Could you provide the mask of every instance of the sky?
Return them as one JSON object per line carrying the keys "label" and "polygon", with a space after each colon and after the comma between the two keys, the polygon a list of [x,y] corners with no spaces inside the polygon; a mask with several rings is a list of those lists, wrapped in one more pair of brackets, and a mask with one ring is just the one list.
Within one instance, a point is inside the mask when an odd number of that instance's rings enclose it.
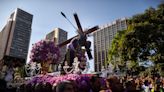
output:
{"label": "sky", "polygon": [[[10,15],[16,8],[20,8],[32,14],[33,16],[32,31],[29,49],[29,54],[32,47],[32,44],[37,42],[40,40],[45,38],[46,34],[50,32],[54,29],[57,28],[61,28],[67,31],[68,33],[68,38],[70,38],[76,35],[76,31],[72,26],[60,13],[61,11],[64,12],[68,19],[76,26],[73,15],[73,13],[77,13],[81,23],[83,29],[88,28],[90,28],[96,25],[101,25],[101,26],[111,22],[117,19],[127,17],[127,18],[131,17],[136,14],[141,13],[143,13],[146,8],[152,7],[156,8],[163,0],[0,0],[0,30],[3,30],[2,29],[6,23]],[[93,60],[90,60],[90,71],[93,71]],[[93,37],[90,37],[89,40],[93,41]],[[93,43],[92,45],[92,50],[93,48]],[[92,52],[93,54],[93,49]],[[29,62],[29,57],[28,60]]]}

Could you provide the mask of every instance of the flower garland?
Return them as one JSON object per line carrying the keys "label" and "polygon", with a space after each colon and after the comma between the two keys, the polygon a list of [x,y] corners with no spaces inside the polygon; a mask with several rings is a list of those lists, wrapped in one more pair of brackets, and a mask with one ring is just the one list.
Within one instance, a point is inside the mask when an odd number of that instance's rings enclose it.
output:
{"label": "flower garland", "polygon": [[41,83],[48,82],[53,85],[57,85],[59,83],[63,81],[72,80],[78,82],[76,83],[81,83],[83,81],[87,81],[85,82],[89,81],[89,78],[94,75],[85,74],[81,75],[75,74],[69,74],[67,75],[54,76],[48,75],[39,75],[34,77],[26,83],[30,84],[28,83],[32,84]]}
{"label": "flower garland", "polygon": [[100,78],[93,76],[95,75],[89,74],[80,74],[82,75],[74,74],[69,74],[65,75],[60,75],[56,76],[46,75],[39,75],[34,77],[30,80],[27,82],[25,83],[33,85],[40,83],[42,84],[43,83],[49,83],[54,86],[56,86],[60,83],[66,81],[70,81],[75,84],[78,89],[81,90],[85,89],[89,89],[93,88],[90,86],[92,86],[91,84],[93,83],[92,79],[93,77],[98,78],[94,81],[100,81],[100,85],[103,87],[107,87],[104,85],[106,85],[106,81],[105,83],[106,79],[104,78]]}

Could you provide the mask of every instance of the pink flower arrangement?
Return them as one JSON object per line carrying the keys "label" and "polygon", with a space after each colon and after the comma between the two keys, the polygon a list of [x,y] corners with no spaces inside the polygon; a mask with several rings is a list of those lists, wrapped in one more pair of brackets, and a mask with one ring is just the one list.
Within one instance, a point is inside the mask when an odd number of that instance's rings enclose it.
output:
{"label": "pink flower arrangement", "polygon": [[39,75],[33,78],[33,79],[29,81],[27,82],[32,84],[35,83],[33,84],[38,83],[42,82],[40,83],[47,82],[48,82],[53,85],[57,85],[59,83],[63,81],[67,81],[70,80],[74,81],[78,84],[82,83],[86,82],[85,83],[89,81],[90,77],[94,75],[91,75],[87,74],[89,75],[85,74],[81,75],[75,74],[69,74],[67,75],[54,76],[48,75]]}
{"label": "pink flower arrangement", "polygon": [[43,61],[52,61],[49,63],[59,63],[59,59],[60,55],[59,47],[57,47],[53,41],[46,40],[42,40],[34,44],[33,45],[30,56],[31,61],[34,62],[39,62],[39,63]]}
{"label": "pink flower arrangement", "polygon": [[[93,81],[92,82],[92,78],[95,78],[93,77],[97,78],[95,76],[91,74],[80,74],[82,75],[74,74],[69,74],[67,75],[60,75],[56,76],[46,75],[39,75],[33,78],[29,81],[28,80],[27,84],[31,84],[34,85],[39,83],[41,84],[45,83],[49,83],[54,86],[56,86],[60,83],[66,81],[71,81],[75,86],[76,84],[76,87],[80,90],[87,89],[91,89],[92,85],[91,85]],[[103,78],[98,79],[100,78],[96,79],[96,80],[100,81],[102,87],[105,87],[106,83],[105,80],[107,79]]]}

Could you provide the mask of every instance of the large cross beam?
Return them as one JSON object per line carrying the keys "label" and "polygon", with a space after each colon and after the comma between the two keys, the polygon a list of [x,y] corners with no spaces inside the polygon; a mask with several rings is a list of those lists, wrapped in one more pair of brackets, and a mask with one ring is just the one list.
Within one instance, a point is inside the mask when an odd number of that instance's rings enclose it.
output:
{"label": "large cross beam", "polygon": [[[80,35],[77,35],[67,40],[62,43],[61,43],[57,46],[62,47],[66,45],[71,42],[71,40],[79,36]],[[84,32],[85,35],[89,34],[97,30],[98,29],[100,28],[97,26],[95,26],[85,31]]]}

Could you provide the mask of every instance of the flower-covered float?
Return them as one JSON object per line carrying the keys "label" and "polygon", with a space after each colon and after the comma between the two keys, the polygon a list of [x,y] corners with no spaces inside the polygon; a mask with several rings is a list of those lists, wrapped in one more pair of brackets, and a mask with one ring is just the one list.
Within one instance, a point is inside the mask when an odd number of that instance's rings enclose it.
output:
{"label": "flower-covered float", "polygon": [[[31,61],[41,63],[42,69],[42,74],[36,76],[29,80],[28,84],[32,84],[45,83],[47,82],[51,84],[52,85],[56,85],[61,82],[64,81],[74,81],[77,86],[80,87],[84,87],[82,86],[89,87],[93,84],[90,84],[89,81],[91,81],[91,78],[92,75],[83,74],[82,72],[86,69],[88,69],[86,53],[88,57],[88,59],[92,59],[93,58],[92,56],[90,46],[91,48],[91,42],[87,40],[87,35],[95,31],[100,28],[97,26],[96,26],[90,29],[83,31],[77,15],[75,12],[74,16],[77,23],[78,28],[77,33],[78,31],[78,35],[65,41],[66,42],[61,43],[54,47],[54,45],[50,44],[50,46],[45,45],[50,42],[48,42],[43,40],[33,45],[33,47],[31,55]],[[47,71],[47,67],[48,67],[50,63],[56,63],[54,64],[61,63],[61,75],[53,75],[53,76],[46,73],[43,71]],[[67,45],[68,44],[64,60],[64,62],[59,61],[59,55],[60,57],[59,51],[57,46],[60,48],[63,46]],[[62,14],[66,19],[66,17],[62,12]],[[92,80],[92,81],[96,81],[96,79]],[[81,92],[85,92],[87,91],[83,91]],[[53,49],[55,50],[52,50]]]}

